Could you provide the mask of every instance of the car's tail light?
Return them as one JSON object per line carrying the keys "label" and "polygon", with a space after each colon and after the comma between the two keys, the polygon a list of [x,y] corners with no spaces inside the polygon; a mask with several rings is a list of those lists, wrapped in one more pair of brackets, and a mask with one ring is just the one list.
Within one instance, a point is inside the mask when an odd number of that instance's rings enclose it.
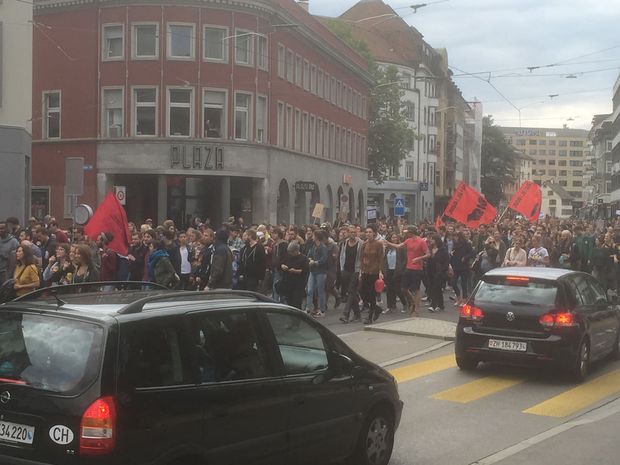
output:
{"label": "car's tail light", "polygon": [[116,436],[115,432],[116,422],[116,409],[115,402],[113,397],[107,396],[98,399],[89,406],[82,416],[80,431],[80,455],[100,455],[109,453],[114,449]]}
{"label": "car's tail light", "polygon": [[539,323],[544,327],[548,328],[557,327],[569,327],[578,326],[574,314],[569,312],[559,312],[557,313],[548,313],[541,315],[539,319]]}
{"label": "car's tail light", "polygon": [[478,307],[468,304],[464,304],[460,309],[460,315],[461,317],[469,320],[478,321],[482,320],[484,317],[484,312]]}

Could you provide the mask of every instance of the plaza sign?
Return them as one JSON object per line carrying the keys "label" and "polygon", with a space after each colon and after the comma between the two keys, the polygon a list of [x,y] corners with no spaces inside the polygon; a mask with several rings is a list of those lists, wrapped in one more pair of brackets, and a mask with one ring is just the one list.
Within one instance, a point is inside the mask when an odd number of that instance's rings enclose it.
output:
{"label": "plaza sign", "polygon": [[224,170],[224,149],[221,147],[205,145],[196,145],[192,146],[184,145],[172,145],[170,152],[170,167],[174,169],[199,170]]}

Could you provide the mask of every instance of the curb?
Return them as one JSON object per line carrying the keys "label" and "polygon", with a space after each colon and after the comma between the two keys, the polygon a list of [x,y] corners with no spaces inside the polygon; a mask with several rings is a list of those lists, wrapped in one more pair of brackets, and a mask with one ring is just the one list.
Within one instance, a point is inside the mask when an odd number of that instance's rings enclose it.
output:
{"label": "curb", "polygon": [[363,331],[372,331],[379,332],[396,334],[400,335],[411,336],[423,337],[445,341],[455,341],[456,337],[454,336],[444,336],[433,334],[400,330],[396,330],[370,326],[365,326]]}

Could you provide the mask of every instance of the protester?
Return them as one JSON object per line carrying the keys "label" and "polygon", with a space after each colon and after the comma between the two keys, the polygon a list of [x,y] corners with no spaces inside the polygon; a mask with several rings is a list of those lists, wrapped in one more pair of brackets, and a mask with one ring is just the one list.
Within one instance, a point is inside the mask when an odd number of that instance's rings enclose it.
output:
{"label": "protester", "polygon": [[10,233],[6,222],[0,222],[0,284],[4,283],[8,278],[13,276],[13,272],[15,268],[15,252],[19,245],[18,240]]}
{"label": "protester", "polygon": [[[327,309],[326,300],[326,284],[328,261],[328,250],[324,243],[326,233],[322,230],[316,230],[313,234],[313,242],[308,252],[309,268],[310,271],[307,284],[308,296],[306,303],[306,312],[317,318],[324,317]],[[315,290],[318,295],[318,310],[314,312],[313,303],[313,297]]]}
{"label": "protester", "polygon": [[149,281],[166,287],[172,289],[176,288],[180,281],[180,279],[173,266],[166,248],[166,244],[162,239],[152,242],[150,246],[151,250],[148,261],[148,269]]}
{"label": "protester", "polygon": [[55,256],[50,257],[48,264],[42,275],[45,286],[54,286],[68,284],[72,281],[70,278],[76,270],[70,260],[70,245],[65,243],[61,243],[57,245]]}
{"label": "protester", "polygon": [[433,235],[431,238],[431,243],[429,265],[429,271],[430,287],[429,298],[430,304],[429,311],[434,312],[442,311],[446,308],[444,306],[443,289],[444,285],[448,277],[448,272],[450,264],[450,257],[448,251],[439,235]]}
{"label": "protester", "polygon": [[222,289],[231,289],[233,284],[233,269],[232,265],[233,259],[232,253],[228,245],[229,232],[225,229],[221,229],[216,232],[215,236],[209,280],[205,290]]}
{"label": "protester", "polygon": [[259,244],[257,232],[254,228],[245,232],[245,244],[240,253],[239,276],[240,283],[239,284],[242,289],[256,292],[265,276],[266,266],[266,257],[264,247]]}
{"label": "protester", "polygon": [[364,320],[364,324],[370,324],[377,320],[382,312],[382,310],[377,304],[375,284],[379,279],[383,280],[384,249],[381,241],[376,240],[377,233],[376,226],[371,224],[366,227],[365,234],[366,240],[362,246],[361,250],[359,291],[365,305],[369,306],[369,312],[368,317]]}
{"label": "protester", "polygon": [[39,271],[34,259],[32,251],[29,247],[20,245],[16,250],[16,266],[14,272],[14,283],[13,287],[15,291],[16,296],[19,297],[35,290],[39,287],[40,283],[39,276]]}
{"label": "protester", "polygon": [[75,261],[74,265],[75,267],[75,271],[72,278],[72,284],[84,283],[95,282],[99,281],[99,273],[94,264],[90,246],[83,244],[77,246],[74,257]]}
{"label": "protester", "polygon": [[307,278],[309,270],[309,263],[307,257],[301,254],[299,244],[295,239],[287,245],[287,253],[280,266],[282,277],[278,284],[279,293],[283,298],[285,303],[302,311],[302,305]]}
{"label": "protester", "polygon": [[469,295],[471,284],[471,269],[472,261],[475,257],[475,253],[464,232],[458,232],[454,244],[452,254],[450,260],[450,266],[453,274],[452,285],[456,295],[456,305],[459,306],[464,304]]}

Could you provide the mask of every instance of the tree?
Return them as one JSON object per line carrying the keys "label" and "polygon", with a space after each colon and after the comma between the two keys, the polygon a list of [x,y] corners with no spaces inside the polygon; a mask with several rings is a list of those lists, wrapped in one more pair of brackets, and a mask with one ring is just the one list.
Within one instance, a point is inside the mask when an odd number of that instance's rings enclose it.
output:
{"label": "tree", "polygon": [[409,127],[405,113],[405,106],[402,100],[404,92],[400,85],[397,67],[391,65],[384,68],[377,65],[366,42],[356,39],[353,35],[352,26],[345,22],[333,19],[328,22],[328,26],[333,33],[355,50],[369,62],[368,72],[374,77],[369,99],[368,159],[369,177],[377,183],[382,183],[389,168],[400,165],[401,161],[405,158],[416,136],[415,132]]}
{"label": "tree", "polygon": [[519,161],[514,149],[507,143],[499,127],[494,125],[491,115],[483,118],[482,146],[481,163],[481,190],[489,202],[497,207],[503,198],[503,189],[509,184],[514,183],[517,173],[517,164]]}

